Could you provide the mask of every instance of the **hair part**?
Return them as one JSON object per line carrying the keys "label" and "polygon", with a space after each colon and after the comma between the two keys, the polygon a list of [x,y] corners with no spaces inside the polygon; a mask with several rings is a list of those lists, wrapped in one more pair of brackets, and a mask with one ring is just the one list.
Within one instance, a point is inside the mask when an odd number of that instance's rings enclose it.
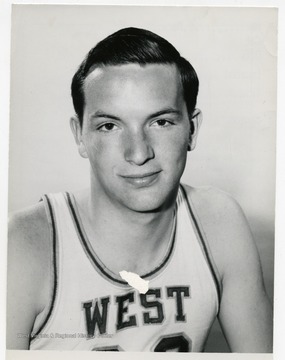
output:
{"label": "hair part", "polygon": [[191,118],[196,105],[199,85],[199,81],[196,72],[190,63],[180,55],[173,45],[163,38],[147,30],[130,27],[122,29],[105,38],[90,50],[73,77],[71,87],[71,92],[75,111],[82,127],[85,103],[84,90],[84,82],[87,76],[97,67],[119,65],[135,63],[142,65],[153,64],[174,64],[177,66],[180,76],[183,89],[184,99],[185,100],[189,116]]}

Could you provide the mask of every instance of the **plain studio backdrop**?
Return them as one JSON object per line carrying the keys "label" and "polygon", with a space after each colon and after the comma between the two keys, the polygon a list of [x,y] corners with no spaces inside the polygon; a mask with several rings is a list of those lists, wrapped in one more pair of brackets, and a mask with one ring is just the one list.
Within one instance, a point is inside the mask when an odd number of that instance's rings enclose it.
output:
{"label": "plain studio backdrop", "polygon": [[[195,186],[214,186],[231,194],[241,205],[249,221],[261,258],[267,292],[273,300],[275,173],[276,89],[277,68],[277,9],[267,8],[162,7],[75,6],[14,5],[12,15],[11,58],[11,101],[9,179],[9,210],[12,212],[36,203],[44,193],[75,190],[89,185],[89,162],[79,157],[69,125],[69,119],[74,113],[70,92],[71,79],[78,66],[91,47],[108,35],[124,27],[134,26],[150,30],[164,37],[174,45],[182,55],[190,61],[198,73],[200,84],[197,107],[203,111],[203,122],[195,151],[189,154],[186,168],[182,181]],[[229,351],[216,322],[211,332],[206,351]]]}

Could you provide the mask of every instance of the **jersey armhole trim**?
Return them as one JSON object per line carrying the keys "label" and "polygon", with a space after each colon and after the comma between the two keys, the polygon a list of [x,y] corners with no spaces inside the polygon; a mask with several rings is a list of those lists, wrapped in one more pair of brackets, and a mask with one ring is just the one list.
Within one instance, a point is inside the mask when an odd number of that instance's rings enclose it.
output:
{"label": "jersey armhole trim", "polygon": [[38,328],[38,330],[30,335],[30,343],[36,340],[38,336],[44,328],[50,318],[53,311],[58,287],[58,266],[57,261],[58,263],[57,257],[58,259],[57,252],[57,236],[55,220],[54,213],[52,207],[51,202],[47,195],[44,195],[41,201],[43,201],[45,206],[48,223],[50,228],[50,232],[52,240],[52,263],[50,267],[53,272],[53,286],[50,303],[49,304],[49,309],[47,314]]}
{"label": "jersey armhole trim", "polygon": [[221,299],[222,289],[222,285],[219,273],[210,250],[208,242],[206,241],[206,237],[202,229],[201,223],[199,226],[198,214],[194,211],[194,207],[192,203],[191,204],[185,189],[181,184],[180,186],[181,190],[185,199],[186,203],[187,210],[189,211],[189,217],[193,222],[196,232],[198,236],[200,245],[205,258],[208,264],[216,288],[218,300],[218,312],[219,314]]}

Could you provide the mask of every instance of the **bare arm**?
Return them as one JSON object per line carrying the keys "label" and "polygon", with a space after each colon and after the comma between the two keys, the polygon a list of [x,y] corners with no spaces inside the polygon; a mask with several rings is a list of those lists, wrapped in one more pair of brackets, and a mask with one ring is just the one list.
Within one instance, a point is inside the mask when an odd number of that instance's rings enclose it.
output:
{"label": "bare arm", "polygon": [[235,352],[263,353],[272,352],[272,336],[273,330],[272,313],[272,309],[265,291],[260,261],[258,253],[246,220],[241,210],[235,203],[227,206],[232,210],[229,213],[231,217],[228,238],[228,242],[225,246],[226,250],[226,257],[224,262],[223,279],[223,293],[221,303],[219,318],[223,331],[232,351]]}
{"label": "bare arm", "polygon": [[8,253],[7,305],[7,349],[20,349],[24,350],[29,348],[29,336],[31,333],[36,316],[43,311],[48,292],[49,268],[49,246],[46,238],[48,227],[44,223],[44,213],[42,205],[37,205],[36,207],[13,216],[10,221],[9,226]]}
{"label": "bare arm", "polygon": [[220,324],[232,352],[252,352],[261,353],[272,352],[272,308],[264,288],[260,259],[247,222],[239,205],[229,195],[214,189],[204,189],[200,190],[188,191],[194,205],[207,239],[209,247],[221,277],[222,287],[222,295],[219,316]]}

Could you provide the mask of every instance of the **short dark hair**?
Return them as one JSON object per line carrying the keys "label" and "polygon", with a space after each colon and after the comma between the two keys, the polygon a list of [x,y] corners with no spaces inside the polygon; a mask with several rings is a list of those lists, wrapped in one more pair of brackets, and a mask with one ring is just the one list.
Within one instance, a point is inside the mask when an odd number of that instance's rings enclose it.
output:
{"label": "short dark hair", "polygon": [[74,108],[82,127],[85,102],[83,88],[86,77],[96,68],[102,66],[135,63],[142,65],[151,64],[175,64],[179,71],[186,104],[189,116],[191,117],[195,108],[198,94],[199,82],[197,75],[193,67],[185,58],[181,57],[179,52],[168,41],[154,33],[147,30],[130,27],[119,30],[101,41],[93,48],[89,52],[79,67],[72,80],[71,90]]}

